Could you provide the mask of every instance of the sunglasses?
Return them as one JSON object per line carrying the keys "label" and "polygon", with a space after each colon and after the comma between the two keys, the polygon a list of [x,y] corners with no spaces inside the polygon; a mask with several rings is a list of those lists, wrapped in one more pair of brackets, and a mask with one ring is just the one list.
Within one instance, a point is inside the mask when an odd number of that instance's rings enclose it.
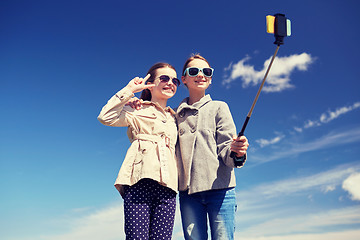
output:
{"label": "sunglasses", "polygon": [[194,77],[198,75],[200,71],[202,72],[205,77],[212,77],[214,69],[212,68],[202,68],[192,67],[188,67],[190,68],[186,68],[183,74],[185,76],[187,72],[189,76]]}
{"label": "sunglasses", "polygon": [[167,75],[161,75],[159,78],[162,83],[168,83],[170,80],[171,79],[173,84],[177,86],[177,88],[180,84],[181,83],[179,79],[175,78],[172,78],[172,79]]}

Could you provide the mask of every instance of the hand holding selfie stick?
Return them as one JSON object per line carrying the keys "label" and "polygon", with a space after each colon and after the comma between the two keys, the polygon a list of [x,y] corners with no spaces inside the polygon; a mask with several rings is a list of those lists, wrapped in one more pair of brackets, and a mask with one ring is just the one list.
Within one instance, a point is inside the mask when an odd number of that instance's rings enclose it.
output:
{"label": "hand holding selfie stick", "polygon": [[[277,14],[273,16],[269,15],[266,17],[267,23],[267,32],[270,33],[274,33],[275,39],[277,40],[273,43],[277,45],[277,47],[268,67],[263,80],[260,86],[256,96],[248,113],[244,123],[241,130],[238,135],[238,137],[243,136],[245,131],[245,129],[249,121],[259,96],[269,72],[275,58],[279,49],[280,45],[284,44],[283,40],[285,36],[290,36],[291,34],[290,20],[286,19],[285,15],[283,14]],[[231,152],[230,156],[235,159],[236,158],[236,154],[235,152]],[[236,162],[235,160],[235,165],[237,165],[237,160]],[[242,164],[242,162],[238,164],[238,165]]]}

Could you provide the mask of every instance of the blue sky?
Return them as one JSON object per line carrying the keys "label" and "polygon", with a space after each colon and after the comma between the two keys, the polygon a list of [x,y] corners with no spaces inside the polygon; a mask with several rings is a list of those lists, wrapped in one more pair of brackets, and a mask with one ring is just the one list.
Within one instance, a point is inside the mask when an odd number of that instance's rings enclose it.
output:
{"label": "blue sky", "polygon": [[[113,184],[129,144],[125,129],[106,127],[100,124],[96,118],[105,102],[135,76],[144,76],[151,65],[159,61],[170,62],[180,72],[184,61],[193,53],[198,52],[207,58],[215,69],[212,86],[207,90],[213,99],[227,101],[239,131],[254,99],[268,62],[275,50],[274,37],[266,33],[265,16],[283,12],[292,21],[292,36],[285,39],[285,43],[280,49],[245,133],[251,143],[245,168],[236,170],[238,202],[236,240],[359,239],[360,235],[360,96],[359,41],[360,3],[354,0],[252,1],[131,1],[106,0],[102,1],[29,1],[5,0],[0,2],[0,104],[2,111],[0,122],[0,238],[4,240],[97,240],[123,239],[122,201]],[[183,85],[168,103],[175,108],[188,93]],[[179,213],[177,213],[173,239],[182,239]]]}

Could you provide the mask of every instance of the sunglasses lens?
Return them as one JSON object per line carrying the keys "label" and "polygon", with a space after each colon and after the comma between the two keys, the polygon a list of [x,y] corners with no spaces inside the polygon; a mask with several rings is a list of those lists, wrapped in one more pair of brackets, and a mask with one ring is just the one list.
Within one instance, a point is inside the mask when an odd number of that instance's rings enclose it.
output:
{"label": "sunglasses lens", "polygon": [[166,75],[162,75],[158,78],[163,82],[168,82],[170,79],[170,77]]}
{"label": "sunglasses lens", "polygon": [[199,69],[197,68],[189,68],[188,71],[189,76],[197,76],[199,72]]}
{"label": "sunglasses lens", "polygon": [[[162,75],[158,78],[162,81],[161,82],[165,83],[166,81],[166,83],[170,81],[170,77],[166,75]],[[181,85],[180,84],[180,80],[176,78],[173,78],[172,81],[172,83],[176,85],[177,86]]]}
{"label": "sunglasses lens", "polygon": [[202,70],[204,75],[208,77],[211,77],[213,72],[211,68],[203,68],[203,70]]}
{"label": "sunglasses lens", "polygon": [[179,86],[180,84],[180,80],[176,78],[173,78],[172,81],[176,86]]}

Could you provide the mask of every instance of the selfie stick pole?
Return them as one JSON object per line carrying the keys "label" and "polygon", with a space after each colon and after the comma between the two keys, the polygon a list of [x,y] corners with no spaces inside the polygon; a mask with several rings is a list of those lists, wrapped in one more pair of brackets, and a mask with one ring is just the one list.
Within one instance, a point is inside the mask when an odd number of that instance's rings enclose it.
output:
{"label": "selfie stick pole", "polygon": [[248,113],[245,121],[240,132],[239,132],[238,136],[243,136],[244,134],[245,129],[251,116],[256,103],[262,90],[263,86],[265,82],[271,67],[279,49],[280,45],[278,45],[273,56],[266,72],[266,73],[255,98],[253,102],[249,112]]}
{"label": "selfie stick pole", "polygon": [[[265,82],[268,75],[271,67],[279,49],[280,45],[284,44],[283,43],[283,40],[285,36],[290,36],[290,21],[285,18],[285,15],[281,14],[277,14],[274,16],[267,16],[267,18],[268,32],[273,33],[274,33],[276,40],[273,44],[277,44],[277,47],[268,67],[263,80],[259,88],[255,98],[249,111],[246,118],[241,130],[238,135],[238,137],[243,136],[245,131],[245,129],[249,121],[255,106]],[[231,152],[231,153],[230,157],[235,158],[236,156],[235,152]],[[271,29],[272,25],[274,29]],[[236,161],[234,165],[237,165]],[[270,29],[269,28],[270,25]]]}

